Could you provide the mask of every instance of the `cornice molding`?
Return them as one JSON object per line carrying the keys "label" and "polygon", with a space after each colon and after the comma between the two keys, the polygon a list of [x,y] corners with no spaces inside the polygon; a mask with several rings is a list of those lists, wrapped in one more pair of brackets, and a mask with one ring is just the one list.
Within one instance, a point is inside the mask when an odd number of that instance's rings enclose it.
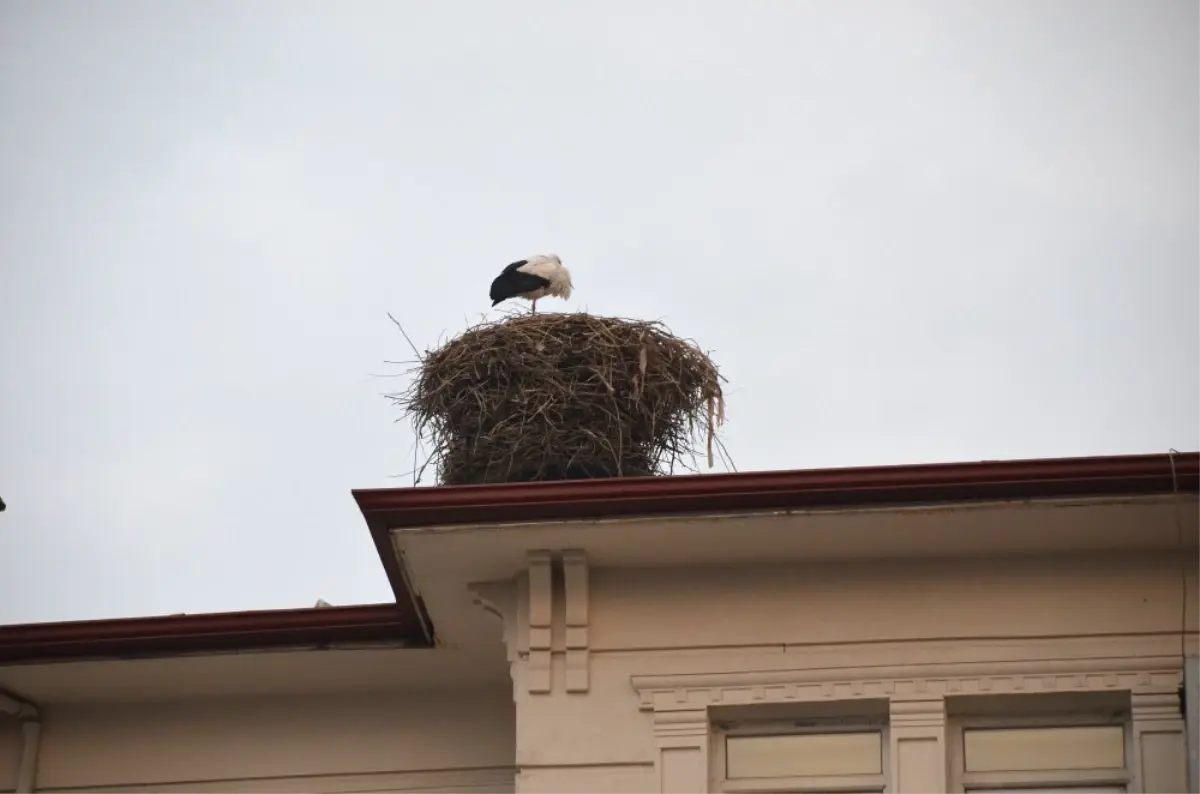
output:
{"label": "cornice molding", "polygon": [[693,710],[710,706],[873,698],[900,699],[970,695],[1127,690],[1137,693],[1163,692],[1177,687],[1182,680],[1182,666],[1179,657],[1146,657],[913,665],[868,668],[796,669],[696,674],[636,675],[630,677],[642,710],[665,711]]}

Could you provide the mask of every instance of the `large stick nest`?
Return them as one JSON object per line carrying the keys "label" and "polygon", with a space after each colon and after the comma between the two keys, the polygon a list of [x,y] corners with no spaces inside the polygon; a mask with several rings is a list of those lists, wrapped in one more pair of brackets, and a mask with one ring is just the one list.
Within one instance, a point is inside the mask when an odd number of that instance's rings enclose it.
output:
{"label": "large stick nest", "polygon": [[522,315],[476,325],[440,348],[422,354],[411,386],[401,394],[388,395],[411,417],[418,437],[432,442],[431,458],[441,484],[493,483],[667,474],[695,459],[702,444],[712,467],[716,428],[725,420],[721,378],[715,365],[694,343],[676,338],[659,323],[589,315],[588,313]]}

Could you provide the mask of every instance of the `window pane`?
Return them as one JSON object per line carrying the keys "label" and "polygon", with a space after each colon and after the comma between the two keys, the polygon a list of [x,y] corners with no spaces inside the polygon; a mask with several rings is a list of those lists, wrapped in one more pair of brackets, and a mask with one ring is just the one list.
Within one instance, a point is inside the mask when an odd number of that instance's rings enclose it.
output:
{"label": "window pane", "polygon": [[764,777],[809,776],[863,774],[882,774],[882,745],[880,732],[865,733],[801,734],[766,736],[731,736],[726,740],[727,774],[728,779]]}
{"label": "window pane", "polygon": [[1125,767],[1123,727],[1118,726],[969,730],[964,733],[965,767],[968,772],[1023,771],[1118,768]]}

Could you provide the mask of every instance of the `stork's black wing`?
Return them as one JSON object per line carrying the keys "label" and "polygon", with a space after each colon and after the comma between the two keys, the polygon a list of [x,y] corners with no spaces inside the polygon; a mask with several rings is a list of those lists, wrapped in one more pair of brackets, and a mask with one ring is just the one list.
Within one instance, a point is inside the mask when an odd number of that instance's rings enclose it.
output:
{"label": "stork's black wing", "polygon": [[502,272],[502,275],[508,274],[514,272],[520,267],[528,263],[528,259],[523,259],[507,265]]}
{"label": "stork's black wing", "polygon": [[517,270],[526,260],[507,266],[504,271],[492,282],[489,295],[493,306],[504,300],[550,286],[550,279]]}

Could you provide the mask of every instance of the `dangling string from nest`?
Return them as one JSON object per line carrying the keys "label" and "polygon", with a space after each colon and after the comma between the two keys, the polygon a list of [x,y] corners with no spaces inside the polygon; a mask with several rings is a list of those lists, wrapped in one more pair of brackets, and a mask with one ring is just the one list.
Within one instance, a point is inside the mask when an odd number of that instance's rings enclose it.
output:
{"label": "dangling string from nest", "polygon": [[707,462],[710,469],[714,467],[714,456],[713,447],[717,428],[723,426],[725,419],[725,403],[723,394],[718,385],[714,394],[710,393],[708,397],[707,446]]}

